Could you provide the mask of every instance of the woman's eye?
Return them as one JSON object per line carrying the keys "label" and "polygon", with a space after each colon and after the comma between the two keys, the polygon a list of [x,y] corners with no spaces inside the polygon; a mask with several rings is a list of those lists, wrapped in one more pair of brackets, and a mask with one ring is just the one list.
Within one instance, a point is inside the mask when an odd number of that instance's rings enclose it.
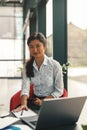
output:
{"label": "woman's eye", "polygon": [[29,46],[29,48],[35,48],[33,46]]}
{"label": "woman's eye", "polygon": [[32,45],[29,46],[30,49],[36,48],[40,48],[40,46],[42,45],[38,44],[34,46]]}
{"label": "woman's eye", "polygon": [[39,43],[37,46],[36,44],[36,48],[40,47]]}

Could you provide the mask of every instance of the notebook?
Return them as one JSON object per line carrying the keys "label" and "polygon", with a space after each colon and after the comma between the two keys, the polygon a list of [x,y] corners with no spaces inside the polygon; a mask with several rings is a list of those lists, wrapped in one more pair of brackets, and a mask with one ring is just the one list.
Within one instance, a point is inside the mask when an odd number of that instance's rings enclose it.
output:
{"label": "notebook", "polygon": [[[32,117],[31,120],[29,117],[23,118],[22,117],[22,121],[23,121],[28,124],[28,125],[32,127],[32,130],[44,130],[53,128],[57,128],[61,126],[68,126],[76,124],[78,120],[82,110],[85,102],[87,98],[87,96],[82,96],[80,97],[74,97],[60,98],[46,99],[44,100],[37,118],[36,119]],[[36,124],[32,124],[35,122],[36,120]]]}
{"label": "notebook", "polygon": [[33,111],[30,109],[26,110],[28,111],[24,110],[17,112],[12,111],[13,114],[18,118],[26,117],[37,116],[37,114]]}

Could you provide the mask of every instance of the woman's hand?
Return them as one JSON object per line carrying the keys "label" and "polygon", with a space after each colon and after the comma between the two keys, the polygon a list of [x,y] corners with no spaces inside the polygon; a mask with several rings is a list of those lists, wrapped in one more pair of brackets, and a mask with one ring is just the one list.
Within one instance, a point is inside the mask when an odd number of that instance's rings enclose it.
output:
{"label": "woman's hand", "polygon": [[36,105],[41,106],[42,104],[42,100],[38,98],[34,98],[36,99],[32,102]]}
{"label": "woman's hand", "polygon": [[12,111],[17,112],[18,112],[22,110],[26,110],[30,109],[26,106],[28,105],[21,105]]}
{"label": "woman's hand", "polygon": [[[40,106],[42,105],[42,101],[44,101],[38,98],[34,98],[33,101],[34,104]],[[54,98],[52,95],[50,95],[45,98],[45,99]]]}

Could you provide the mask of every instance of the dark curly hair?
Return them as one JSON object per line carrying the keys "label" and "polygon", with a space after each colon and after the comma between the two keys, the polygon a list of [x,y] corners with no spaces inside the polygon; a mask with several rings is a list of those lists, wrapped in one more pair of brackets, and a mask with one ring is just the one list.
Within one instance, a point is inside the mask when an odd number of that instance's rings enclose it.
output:
{"label": "dark curly hair", "polygon": [[[29,46],[30,42],[34,40],[39,40],[42,44],[46,45],[47,41],[44,35],[40,32],[36,32],[30,36],[27,41],[27,45]],[[34,57],[31,56],[30,60],[27,62],[26,67],[26,73],[27,77],[32,78],[30,77],[34,77],[33,66]]]}

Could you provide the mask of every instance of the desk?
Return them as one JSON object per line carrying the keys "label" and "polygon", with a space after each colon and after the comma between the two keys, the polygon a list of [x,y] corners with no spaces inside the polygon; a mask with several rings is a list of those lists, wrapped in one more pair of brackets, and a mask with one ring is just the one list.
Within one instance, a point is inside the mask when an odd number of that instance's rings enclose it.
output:
{"label": "desk", "polygon": [[[54,128],[47,129],[48,130],[83,130],[81,126],[81,124],[87,124],[87,100],[82,111],[79,119],[77,125],[67,126],[62,127]],[[24,124],[21,120],[16,123],[13,124],[21,124],[19,125]],[[11,112],[10,116],[13,116]],[[46,129],[45,129],[45,130],[46,130]]]}

